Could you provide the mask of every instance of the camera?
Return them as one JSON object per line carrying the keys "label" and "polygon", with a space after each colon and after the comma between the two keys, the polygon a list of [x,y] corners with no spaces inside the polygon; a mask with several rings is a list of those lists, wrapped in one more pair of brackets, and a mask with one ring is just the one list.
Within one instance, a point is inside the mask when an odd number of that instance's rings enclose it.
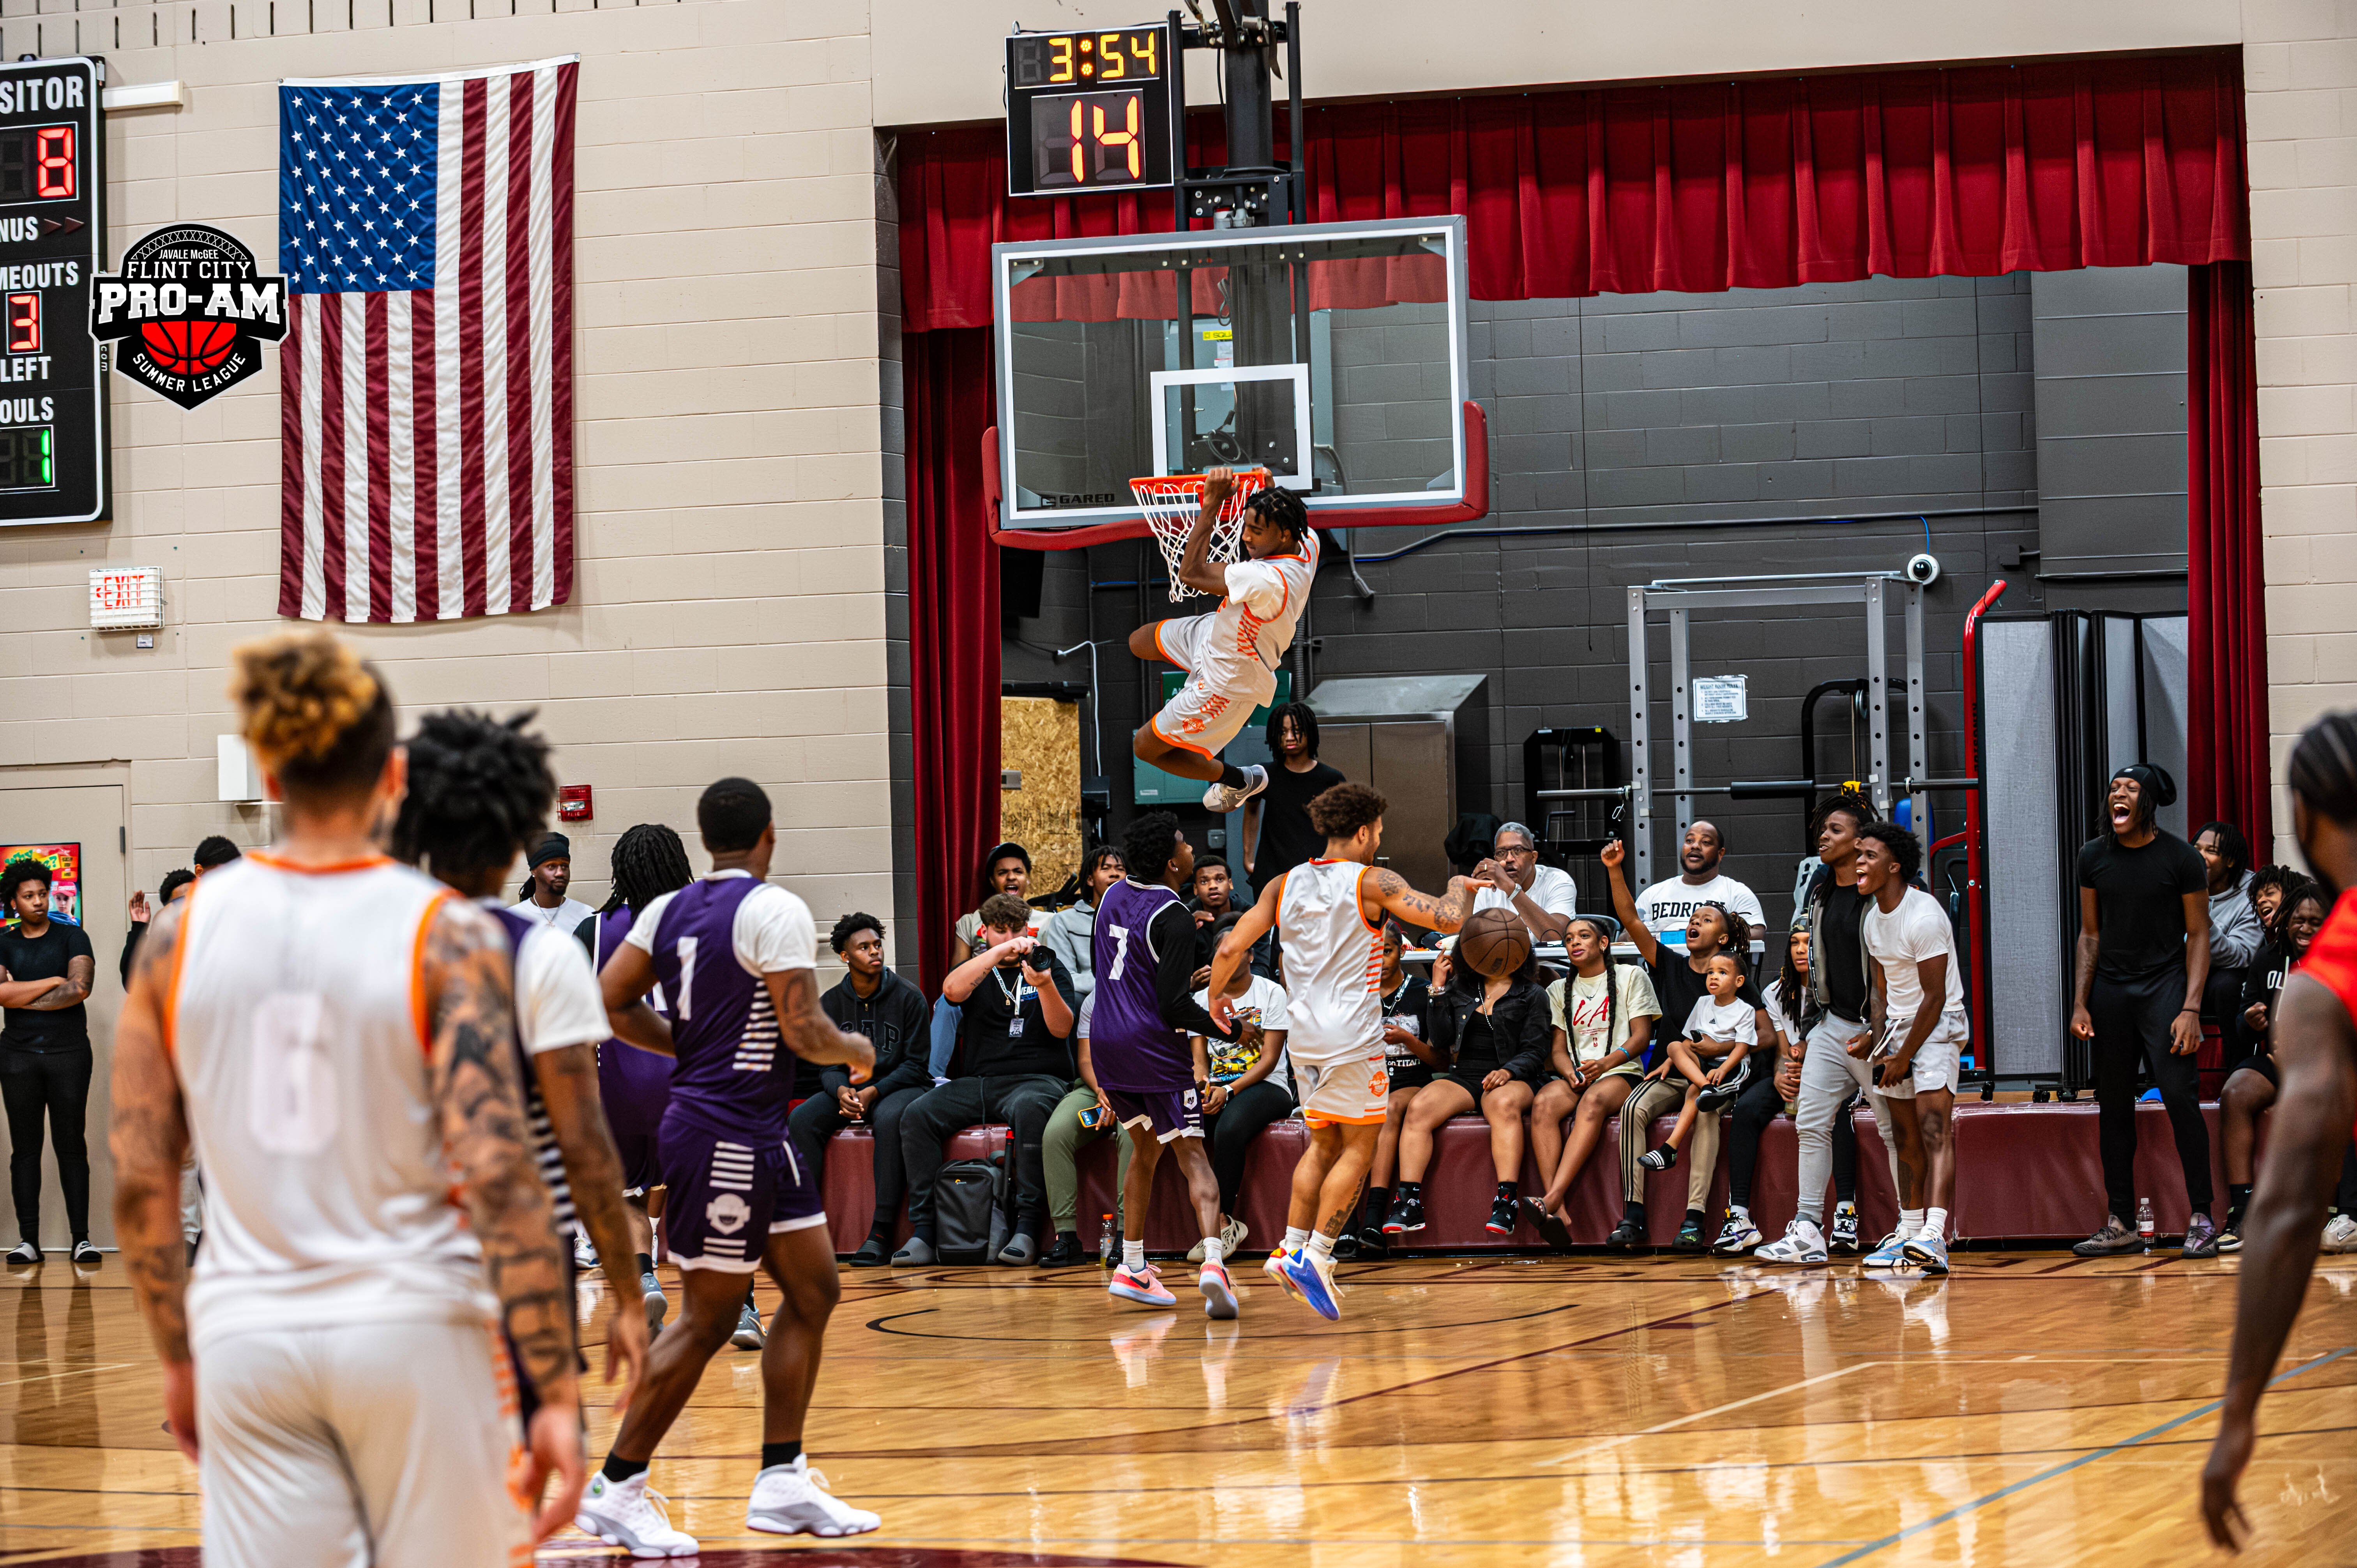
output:
{"label": "camera", "polygon": [[1928,586],[1937,580],[1941,573],[1940,564],[1935,557],[1927,553],[1919,553],[1910,558],[1904,566],[1904,574],[1908,580],[1920,586]]}

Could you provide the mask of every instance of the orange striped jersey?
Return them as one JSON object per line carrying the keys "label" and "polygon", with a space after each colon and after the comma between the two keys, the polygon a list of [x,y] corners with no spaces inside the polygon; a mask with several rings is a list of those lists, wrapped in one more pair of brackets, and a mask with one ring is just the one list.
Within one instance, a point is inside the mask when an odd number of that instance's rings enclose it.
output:
{"label": "orange striped jersey", "polygon": [[1266,696],[1274,692],[1275,671],[1290,646],[1315,575],[1320,553],[1318,538],[1314,529],[1306,535],[1298,553],[1241,560],[1223,567],[1227,596],[1213,614],[1210,635],[1204,641],[1200,668],[1207,683],[1218,691]]}
{"label": "orange striped jersey", "polygon": [[1288,870],[1279,887],[1277,926],[1288,999],[1286,1049],[1296,1061],[1322,1063],[1363,1058],[1383,1048],[1380,922],[1370,923],[1361,912],[1361,884],[1373,868],[1354,861],[1315,859]]}

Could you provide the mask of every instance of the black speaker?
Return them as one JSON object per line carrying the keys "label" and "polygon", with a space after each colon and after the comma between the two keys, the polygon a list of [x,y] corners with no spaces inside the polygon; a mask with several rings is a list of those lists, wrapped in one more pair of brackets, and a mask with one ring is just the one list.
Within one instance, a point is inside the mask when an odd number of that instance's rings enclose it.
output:
{"label": "black speaker", "polygon": [[1001,611],[1003,620],[1037,618],[1040,614],[1046,552],[1002,546],[999,550],[1000,565]]}

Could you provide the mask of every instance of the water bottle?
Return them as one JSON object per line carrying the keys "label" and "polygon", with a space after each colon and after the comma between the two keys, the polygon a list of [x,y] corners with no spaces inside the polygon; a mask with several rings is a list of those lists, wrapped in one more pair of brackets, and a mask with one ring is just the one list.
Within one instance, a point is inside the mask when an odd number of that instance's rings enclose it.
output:
{"label": "water bottle", "polygon": [[1111,1268],[1117,1252],[1119,1240],[1114,1215],[1106,1212],[1102,1218],[1099,1243],[1100,1247],[1099,1262],[1101,1270]]}
{"label": "water bottle", "polygon": [[2139,1198],[2136,1220],[2138,1239],[2149,1248],[2155,1238],[2156,1225],[2154,1213],[2149,1197]]}

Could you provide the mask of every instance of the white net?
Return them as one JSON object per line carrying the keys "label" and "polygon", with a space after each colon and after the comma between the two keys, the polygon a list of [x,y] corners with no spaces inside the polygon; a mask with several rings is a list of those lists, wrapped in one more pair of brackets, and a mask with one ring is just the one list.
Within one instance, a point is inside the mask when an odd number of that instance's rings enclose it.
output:
{"label": "white net", "polygon": [[[1131,479],[1131,489],[1165,559],[1170,576],[1169,598],[1178,603],[1195,592],[1178,580],[1186,542],[1200,512],[1205,484],[1202,475],[1165,475]],[[1244,508],[1250,497],[1269,484],[1271,475],[1265,467],[1236,470],[1233,487],[1217,512],[1207,543],[1206,560],[1223,564],[1235,561]]]}

